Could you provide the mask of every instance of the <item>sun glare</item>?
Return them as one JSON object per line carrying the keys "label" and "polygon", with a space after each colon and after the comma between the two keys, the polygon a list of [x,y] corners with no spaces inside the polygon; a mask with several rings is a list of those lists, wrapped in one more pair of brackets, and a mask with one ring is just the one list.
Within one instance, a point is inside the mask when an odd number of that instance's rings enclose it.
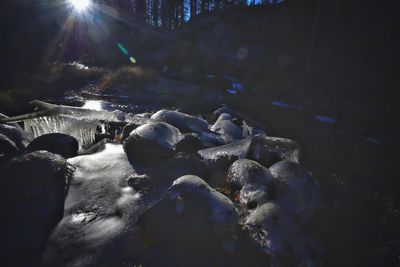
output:
{"label": "sun glare", "polygon": [[73,8],[80,12],[85,11],[88,7],[89,9],[90,3],[91,5],[91,0],[70,0],[71,5],[72,3]]}

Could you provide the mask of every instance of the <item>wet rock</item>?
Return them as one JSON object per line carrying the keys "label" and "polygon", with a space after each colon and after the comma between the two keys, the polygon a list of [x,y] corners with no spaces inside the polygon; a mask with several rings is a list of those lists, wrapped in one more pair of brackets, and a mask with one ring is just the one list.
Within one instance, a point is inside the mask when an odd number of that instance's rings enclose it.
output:
{"label": "wet rock", "polygon": [[182,140],[176,145],[176,150],[179,152],[194,153],[198,151],[199,150],[206,148],[202,141],[200,136],[198,134],[194,133],[190,133],[184,135]]}
{"label": "wet rock", "polygon": [[222,158],[234,158],[232,157],[240,158],[244,158],[247,156],[250,146],[252,139],[253,138],[249,137],[241,140],[236,140],[228,144],[221,146],[209,148],[201,150],[198,151],[198,153],[204,160],[209,161],[216,161]]}
{"label": "wet rock", "polygon": [[159,164],[159,160],[164,160],[172,157],[175,150],[176,145],[183,137],[179,130],[173,126],[162,122],[151,122],[137,128],[131,132],[130,136],[126,139],[123,147],[128,157],[132,164],[136,163],[155,164]]}
{"label": "wet rock", "polygon": [[264,136],[266,135],[256,135],[253,139],[249,150],[248,157],[249,158],[258,162],[267,167],[281,160],[286,160],[296,162],[298,163],[300,159],[300,147],[298,143],[292,140],[283,138]]}
{"label": "wet rock", "polygon": [[218,118],[216,122],[211,126],[211,130],[216,132],[220,134],[226,143],[243,138],[243,130],[239,127],[233,123],[233,117],[230,115],[226,113],[222,113]]}
{"label": "wet rock", "polygon": [[176,111],[168,110],[164,109],[157,112],[151,116],[152,120],[165,122],[172,125],[176,127],[181,131],[185,133],[185,132],[204,133],[209,132],[209,126],[207,122],[203,118],[187,114]]}
{"label": "wet rock", "polygon": [[141,125],[134,123],[130,123],[126,125],[125,125],[122,130],[121,135],[121,140],[125,140],[128,136],[129,138],[130,133],[138,127]]}
{"label": "wet rock", "polygon": [[270,266],[308,266],[306,265],[302,265],[310,262],[310,256],[309,247],[307,243],[307,239],[300,229],[286,212],[274,203],[268,202],[251,211],[245,219],[243,227],[245,230],[249,232],[250,236],[259,246],[264,252],[272,255]]}
{"label": "wet rock", "polygon": [[233,109],[228,107],[222,107],[218,109],[213,112],[213,116],[212,116],[214,121],[216,121],[221,114],[225,113],[230,115],[234,117],[235,115],[235,113]]}
{"label": "wet rock", "polygon": [[74,157],[78,155],[79,145],[77,140],[73,137],[69,135],[60,133],[53,133],[49,134],[45,134],[40,136],[36,138],[29,144],[27,148],[26,147],[27,152],[32,152],[41,150],[45,150],[55,154],[59,154],[65,158],[69,158]]}
{"label": "wet rock", "polygon": [[242,205],[247,206],[248,209],[252,209],[271,199],[272,195],[272,187],[271,183],[273,178],[269,170],[258,163],[254,161],[246,159],[239,159],[230,166],[228,170],[226,179],[231,188],[231,192],[236,192],[234,196]]}
{"label": "wet rock", "polygon": [[10,125],[4,124],[0,124],[0,134],[2,134],[6,136],[11,140],[14,142],[18,149],[24,149],[30,142],[33,138],[32,135],[23,130],[19,127],[17,127]]}
{"label": "wet rock", "polygon": [[307,222],[313,214],[318,205],[319,199],[319,184],[309,171],[307,171],[297,163],[288,161],[280,161],[269,168],[272,175],[275,186],[276,202],[283,208],[293,215],[303,224]]}
{"label": "wet rock", "polygon": [[72,169],[61,156],[45,151],[37,151],[21,156],[15,157],[0,169],[0,179],[1,183],[0,192],[0,208],[8,218],[0,222],[0,233],[2,237],[2,244],[1,251],[2,263],[8,266],[36,266],[38,265],[48,237],[56,224],[63,216],[67,182],[72,174]]}
{"label": "wet rock", "polygon": [[18,149],[13,141],[11,140],[6,136],[2,134],[0,134],[0,157],[4,156],[9,157],[7,156],[11,156],[17,153]]}
{"label": "wet rock", "polygon": [[[177,179],[167,191],[162,199],[155,205],[144,213],[139,219],[139,224],[148,245],[159,247],[173,254],[178,254],[179,258],[188,260],[196,255],[207,255],[207,258],[211,257],[220,251],[227,249],[233,252],[236,246],[233,238],[238,222],[238,215],[232,202],[226,197],[212,188],[204,181],[199,177],[191,175],[186,175]],[[168,226],[167,231],[165,226]]]}
{"label": "wet rock", "polygon": [[247,159],[239,159],[232,164],[228,170],[227,175],[227,182],[231,184],[235,189],[240,189],[246,184],[251,183],[249,184],[269,185],[273,178],[269,170],[258,163],[254,161]]}

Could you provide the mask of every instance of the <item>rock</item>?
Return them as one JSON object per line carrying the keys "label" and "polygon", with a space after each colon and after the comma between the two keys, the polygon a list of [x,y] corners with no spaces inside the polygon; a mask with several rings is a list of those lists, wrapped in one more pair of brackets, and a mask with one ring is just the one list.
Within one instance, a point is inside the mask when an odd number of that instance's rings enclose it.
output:
{"label": "rock", "polygon": [[198,151],[199,150],[206,148],[202,141],[200,136],[198,134],[194,133],[189,133],[184,135],[182,140],[176,145],[176,151],[179,152],[194,153]]}
{"label": "rock", "polygon": [[178,129],[171,125],[161,122],[150,122],[137,128],[131,132],[130,136],[126,139],[123,146],[128,158],[132,164],[137,163],[152,164],[160,164],[159,160],[164,160],[172,157],[174,153],[176,144],[183,138],[183,136]]}
{"label": "rock", "polygon": [[146,211],[139,219],[139,224],[146,239],[152,246],[160,247],[169,251],[173,254],[178,253],[178,257],[189,259],[196,255],[207,255],[207,259],[219,251],[229,250],[234,251],[236,246],[233,238],[239,219],[234,205],[229,199],[211,187],[199,177],[191,175],[185,175],[174,181],[161,200],[151,208]]}
{"label": "rock", "polygon": [[59,154],[65,158],[69,158],[74,157],[78,155],[79,145],[77,140],[73,137],[69,135],[60,133],[53,133],[49,134],[45,134],[38,137],[31,142],[26,149],[28,153],[41,150],[45,150],[55,154]]}
{"label": "rock", "polygon": [[11,156],[17,153],[18,149],[13,141],[11,140],[6,136],[2,134],[0,134],[0,157],[4,156],[9,157],[7,156]]}
{"label": "rock", "polygon": [[32,153],[16,157],[10,161],[0,169],[0,179],[1,183],[0,192],[0,209],[7,215],[7,219],[0,221],[0,233],[3,243],[8,245],[2,246],[1,253],[3,264],[10,266],[38,266],[48,238],[53,228],[63,216],[64,206],[64,201],[66,194],[67,182],[72,174],[72,169],[61,156],[45,151],[37,151]]}
{"label": "rock", "polygon": [[216,132],[220,134],[226,143],[228,143],[234,140],[242,139],[243,137],[243,130],[232,122],[233,120],[232,116],[226,113],[222,113],[218,118],[216,122],[211,126],[211,130]]}
{"label": "rock", "polygon": [[303,264],[310,262],[310,257],[309,246],[307,243],[307,239],[300,229],[286,212],[274,203],[268,202],[251,211],[245,219],[243,228],[249,232],[250,236],[259,246],[264,252],[272,255],[270,266],[308,266]]}
{"label": "rock", "polygon": [[296,162],[298,163],[300,159],[300,147],[298,143],[292,140],[283,138],[274,137],[270,137],[263,135],[256,135],[253,139],[249,150],[248,157],[249,158],[258,162],[267,167],[281,160],[286,160]]}
{"label": "rock", "polygon": [[21,150],[25,148],[33,138],[32,135],[23,130],[19,127],[17,127],[10,125],[4,124],[0,124],[0,134],[2,134],[6,136],[11,140],[14,142],[17,147],[17,148]]}
{"label": "rock", "polygon": [[250,184],[269,185],[273,178],[269,170],[258,163],[254,161],[246,159],[239,159],[232,164],[228,170],[227,175],[227,182],[231,184],[233,188],[237,190],[242,188],[246,184]]}
{"label": "rock", "polygon": [[209,126],[207,122],[203,118],[187,114],[176,111],[168,110],[164,109],[157,112],[151,116],[151,119],[157,121],[165,122],[172,125],[176,127],[181,131],[185,133],[188,132],[200,133],[204,133],[209,132]]}
{"label": "rock", "polygon": [[141,125],[134,123],[130,123],[126,125],[123,128],[121,135],[121,139],[122,141],[125,140],[128,136],[129,138],[130,133],[138,127]]}
{"label": "rock", "polygon": [[249,209],[253,209],[271,199],[273,195],[272,192],[272,187],[271,183],[273,178],[269,170],[258,163],[254,161],[246,159],[238,159],[229,168],[227,174],[226,179],[231,188],[231,192],[235,192],[234,196],[241,204]]}
{"label": "rock", "polygon": [[244,158],[247,156],[252,140],[251,136],[246,138],[241,140],[236,140],[226,145],[199,150],[198,153],[204,160],[209,161],[216,161],[222,158]]}
{"label": "rock", "polygon": [[219,118],[221,114],[224,114],[222,113],[228,114],[232,116],[235,116],[235,113],[233,109],[228,107],[222,107],[218,109],[213,112],[213,116],[211,117],[213,117],[215,121]]}
{"label": "rock", "polygon": [[286,161],[281,161],[269,167],[272,175],[275,186],[275,199],[278,204],[298,219],[301,224],[303,224],[307,222],[313,214],[318,205],[319,199],[319,184],[312,175],[298,164],[294,162]]}

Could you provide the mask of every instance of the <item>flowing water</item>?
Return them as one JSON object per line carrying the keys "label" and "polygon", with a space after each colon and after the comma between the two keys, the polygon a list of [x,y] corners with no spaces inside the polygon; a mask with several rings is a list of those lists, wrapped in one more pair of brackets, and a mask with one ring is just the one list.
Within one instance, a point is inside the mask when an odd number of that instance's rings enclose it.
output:
{"label": "flowing water", "polygon": [[[395,134],[388,130],[381,130],[373,127],[367,128],[360,122],[352,121],[342,114],[327,113],[304,103],[275,98],[260,103],[247,97],[245,88],[235,81],[227,91],[212,92],[208,91],[203,92],[204,98],[195,99],[190,96],[180,102],[192,101],[181,110],[197,114],[208,114],[225,103],[234,108],[238,113],[243,114],[264,127],[269,135],[293,139],[299,142],[302,148],[301,164],[310,170],[319,180],[323,197],[322,207],[307,230],[316,240],[320,258],[319,266],[398,266],[400,257],[400,234],[398,227],[400,220],[399,200],[397,196],[397,187],[396,154],[393,148],[397,141]],[[151,112],[163,108],[182,108],[174,102],[164,100],[165,95],[132,96],[129,92],[116,94],[100,94],[96,90],[86,89],[82,91],[73,91],[52,102],[87,108],[96,111],[111,111],[120,110],[127,113]],[[59,131],[73,135],[84,145],[92,142],[99,121],[89,120],[79,120],[48,117],[25,122],[26,126],[36,136],[46,132]],[[208,154],[204,153],[206,159]]]}

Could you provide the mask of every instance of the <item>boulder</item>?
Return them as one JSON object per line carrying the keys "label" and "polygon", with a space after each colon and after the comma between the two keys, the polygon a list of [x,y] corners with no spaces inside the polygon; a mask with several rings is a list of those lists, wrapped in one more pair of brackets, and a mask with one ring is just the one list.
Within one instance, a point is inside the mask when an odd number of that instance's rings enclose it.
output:
{"label": "boulder", "polygon": [[295,162],[299,163],[300,159],[300,148],[299,144],[295,141],[286,138],[270,137],[262,134],[254,136],[248,154],[248,158],[254,160],[258,162],[266,167],[269,167],[273,164],[281,160],[286,160]]}
{"label": "boulder", "polygon": [[31,153],[16,157],[11,160],[4,166],[0,170],[0,180],[2,185],[0,188],[0,207],[3,213],[8,217],[0,222],[0,233],[2,237],[2,244],[1,251],[2,263],[7,266],[38,266],[48,238],[53,228],[63,216],[65,195],[68,181],[72,174],[72,169],[61,156],[45,151],[38,151]]}
{"label": "boulder", "polygon": [[209,126],[207,122],[200,117],[195,116],[183,113],[182,112],[163,109],[157,112],[151,116],[151,119],[157,121],[165,122],[172,125],[176,127],[181,131],[185,133],[188,132],[201,133],[205,133],[209,131]]}
{"label": "boulder", "polygon": [[178,129],[171,125],[161,122],[151,122],[138,127],[132,131],[129,137],[125,141],[123,146],[129,160],[133,164],[159,164],[161,160],[165,160],[171,158],[174,153],[176,144],[182,140],[183,136]]}
{"label": "boulder", "polygon": [[319,184],[310,172],[306,171],[302,166],[294,162],[288,161],[280,161],[269,168],[270,171],[273,177],[273,181],[275,186],[275,201],[283,208],[296,217],[301,224],[307,223],[318,206],[319,200]]}
{"label": "boulder", "polygon": [[197,176],[189,175],[185,175],[174,181],[161,200],[151,208],[146,211],[139,219],[139,224],[146,239],[149,245],[160,247],[171,252],[172,254],[179,253],[180,257],[189,259],[196,255],[206,255],[208,259],[211,253],[213,256],[216,251],[235,250],[235,245],[233,237],[237,227],[239,218],[234,205],[228,198],[209,186],[206,182]]}
{"label": "boulder", "polygon": [[49,134],[45,134],[40,136],[36,138],[30,143],[26,149],[27,152],[32,152],[41,150],[45,150],[55,154],[59,154],[65,158],[69,158],[74,157],[78,155],[79,145],[77,140],[73,137],[69,135],[60,133],[51,133]]}
{"label": "boulder", "polygon": [[226,143],[228,143],[234,140],[242,139],[243,137],[243,130],[239,127],[233,122],[233,118],[230,114],[224,113],[222,113],[218,118],[216,122],[211,126],[211,130],[220,134]]}

